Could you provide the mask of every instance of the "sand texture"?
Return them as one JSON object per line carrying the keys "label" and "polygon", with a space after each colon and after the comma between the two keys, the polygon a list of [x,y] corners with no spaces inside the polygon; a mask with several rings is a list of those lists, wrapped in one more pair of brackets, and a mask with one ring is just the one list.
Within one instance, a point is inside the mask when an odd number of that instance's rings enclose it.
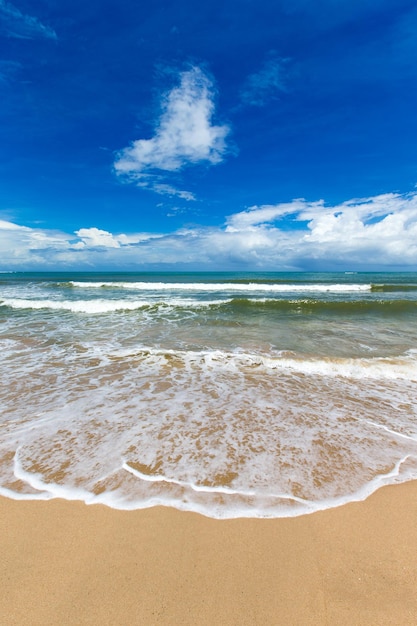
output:
{"label": "sand texture", "polygon": [[0,603],[0,622],[1,626],[86,624],[131,626],[136,624],[209,625],[382,625],[417,625],[417,482],[380,489],[366,501],[294,519],[218,521],[165,508],[128,512],[64,501],[24,502],[0,499],[1,586]]}

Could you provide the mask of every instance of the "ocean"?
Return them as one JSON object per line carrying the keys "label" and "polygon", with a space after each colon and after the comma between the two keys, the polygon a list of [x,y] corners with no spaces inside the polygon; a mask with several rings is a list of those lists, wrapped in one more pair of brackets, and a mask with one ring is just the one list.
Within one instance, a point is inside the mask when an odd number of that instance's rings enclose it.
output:
{"label": "ocean", "polygon": [[417,478],[417,273],[0,273],[0,495],[16,499],[43,500],[57,497],[129,510],[164,505],[220,519],[241,517],[278,518],[310,513],[364,498],[382,486]]}

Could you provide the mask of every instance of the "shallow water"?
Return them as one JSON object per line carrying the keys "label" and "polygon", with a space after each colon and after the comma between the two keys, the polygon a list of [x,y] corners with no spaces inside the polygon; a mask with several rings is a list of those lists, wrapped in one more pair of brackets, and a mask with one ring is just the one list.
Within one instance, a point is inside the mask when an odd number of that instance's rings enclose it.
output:
{"label": "shallow water", "polygon": [[0,431],[0,494],[15,498],[42,498],[59,497],[104,503],[115,508],[130,509],[162,504],[219,518],[238,517],[276,517],[297,515],[363,498],[382,485],[417,477],[417,274],[187,274],[3,274],[0,281],[1,416]]}

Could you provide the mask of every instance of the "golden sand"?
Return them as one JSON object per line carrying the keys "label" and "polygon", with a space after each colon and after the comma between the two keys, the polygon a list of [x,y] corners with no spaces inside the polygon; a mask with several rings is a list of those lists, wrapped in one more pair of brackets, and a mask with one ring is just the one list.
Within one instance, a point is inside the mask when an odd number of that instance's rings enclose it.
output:
{"label": "golden sand", "polygon": [[122,512],[103,507],[63,501],[22,502],[0,499],[0,622],[2,626],[89,624],[122,626],[164,624],[181,625],[330,625],[334,626],[417,625],[417,482],[381,489],[365,501],[294,519],[218,521],[161,507],[142,511]]}

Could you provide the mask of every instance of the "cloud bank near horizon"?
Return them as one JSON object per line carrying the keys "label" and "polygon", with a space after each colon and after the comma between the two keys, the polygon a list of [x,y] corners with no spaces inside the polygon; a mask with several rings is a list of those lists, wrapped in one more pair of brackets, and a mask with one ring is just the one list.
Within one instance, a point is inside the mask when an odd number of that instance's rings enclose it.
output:
{"label": "cloud bank near horizon", "polygon": [[227,151],[226,138],[230,131],[227,125],[212,125],[215,106],[214,98],[215,93],[213,80],[199,67],[195,66],[181,73],[179,79],[179,84],[166,94],[161,101],[161,115],[155,127],[154,136],[149,139],[139,139],[132,142],[129,147],[122,149],[117,155],[114,165],[116,174],[143,188],[148,188],[162,195],[177,196],[186,200],[195,199],[191,192],[179,190],[169,182],[171,175],[189,166],[203,163],[214,165],[222,161]]}
{"label": "cloud bank near horizon", "polygon": [[351,200],[329,207],[322,201],[311,202],[301,199],[274,205],[255,206],[229,216],[221,227],[198,226],[180,229],[170,233],[136,233],[116,234],[97,228],[81,228],[73,234],[18,225],[6,220],[0,221],[1,270],[60,269],[144,269],[158,265],[202,269],[282,270],[335,269],[383,269],[399,267],[417,270],[417,192],[403,195],[393,193]]}

